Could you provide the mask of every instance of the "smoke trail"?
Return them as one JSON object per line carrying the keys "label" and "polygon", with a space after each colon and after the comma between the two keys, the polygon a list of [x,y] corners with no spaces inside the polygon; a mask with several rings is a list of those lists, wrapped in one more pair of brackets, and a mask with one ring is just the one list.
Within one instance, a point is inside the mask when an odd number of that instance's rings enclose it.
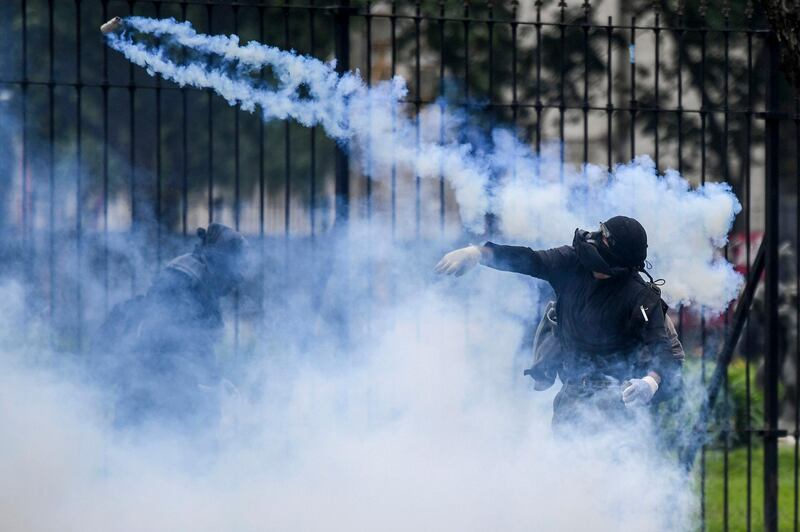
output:
{"label": "smoke trail", "polygon": [[[742,279],[718,253],[741,206],[727,184],[711,183],[694,189],[674,170],[660,176],[651,159],[645,156],[610,170],[593,165],[577,170],[548,155],[538,157],[509,130],[497,128],[481,142],[463,142],[459,134],[467,122],[458,113],[432,106],[422,111],[419,144],[414,121],[401,113],[402,100],[407,93],[405,81],[399,77],[368,87],[357,72],[336,73],[334,61],[329,63],[252,41],[242,46],[237,36],[212,36],[197,33],[188,22],[138,17],[124,18],[124,31],[108,35],[108,44],[152,75],[159,75],[179,84],[215,90],[231,104],[252,112],[258,109],[264,119],[293,119],[306,126],[320,125],[330,137],[362,155],[363,169],[379,179],[393,163],[423,178],[445,177],[454,189],[464,227],[480,234],[485,213],[494,212],[506,237],[540,247],[570,242],[574,227],[595,228],[599,220],[618,214],[634,216],[641,220],[650,237],[649,255],[656,275],[667,278],[664,294],[669,303],[697,303],[712,312],[722,311],[738,292]],[[275,83],[261,82],[258,74],[268,67]],[[178,60],[175,48],[192,51],[187,61]],[[444,130],[445,143],[441,142],[439,130]]]}
{"label": "smoke trail", "polygon": [[[238,36],[213,36],[198,34],[188,22],[179,23],[172,19],[150,19],[142,17],[127,17],[125,21],[126,32],[108,35],[109,46],[123,53],[130,61],[146,68],[151,75],[157,74],[178,84],[213,89],[230,103],[252,112],[259,108],[264,119],[293,119],[306,126],[322,126],[329,137],[352,147],[363,146],[371,138],[370,166],[377,171],[393,164],[410,169],[422,178],[439,177],[442,172],[454,188],[466,224],[475,229],[480,227],[483,213],[488,210],[488,199],[484,191],[489,179],[489,169],[470,152],[470,146],[454,142],[444,146],[427,140],[417,149],[414,123],[399,114],[398,106],[407,93],[406,83],[399,77],[368,88],[358,73],[337,74],[334,62],[328,63],[254,42],[240,47]],[[220,61],[213,68],[204,60],[196,59],[184,65],[169,57],[169,46],[185,47],[199,53],[216,56]],[[153,35],[161,40],[159,48],[131,40],[136,33]],[[263,84],[253,75],[268,67],[276,80],[275,88]]]}

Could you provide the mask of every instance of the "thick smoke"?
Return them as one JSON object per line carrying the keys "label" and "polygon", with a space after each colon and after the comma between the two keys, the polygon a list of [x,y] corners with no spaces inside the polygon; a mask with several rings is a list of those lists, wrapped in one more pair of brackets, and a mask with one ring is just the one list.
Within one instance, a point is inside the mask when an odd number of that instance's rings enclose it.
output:
{"label": "thick smoke", "polygon": [[[571,440],[553,438],[549,424],[554,390],[535,394],[522,371],[529,363],[529,349],[519,349],[533,314],[544,303],[540,282],[482,268],[459,280],[436,278],[430,270],[446,246],[422,242],[409,249],[380,238],[391,231],[375,225],[365,228],[353,222],[347,232],[332,232],[312,252],[287,245],[264,249],[264,314],[241,325],[241,352],[237,357],[217,346],[232,385],[218,389],[223,410],[218,420],[199,431],[183,432],[166,423],[120,428],[113,425],[113,392],[91,380],[81,356],[50,352],[46,325],[37,322],[22,287],[9,279],[0,284],[0,423],[0,530],[35,530],[687,530],[695,523],[696,504],[691,484],[670,453],[649,438],[646,419],[599,434],[576,433]],[[740,206],[724,184],[693,190],[674,172],[660,177],[647,157],[617,168],[613,174],[593,165],[576,171],[552,157],[537,158],[507,130],[496,130],[482,146],[458,141],[465,118],[436,107],[423,111],[423,135],[418,149],[413,122],[403,116],[400,102],[406,87],[400,78],[368,90],[357,74],[337,74],[332,65],[256,43],[240,46],[236,37],[200,36],[187,24],[130,17],[126,34],[110,37],[109,43],[135,62],[177,82],[213,88],[230,101],[272,119],[293,118],[307,125],[320,124],[333,137],[352,148],[378,179],[394,161],[425,177],[445,176],[456,191],[463,222],[477,231],[486,212],[496,212],[505,238],[540,246],[568,243],[576,226],[595,227],[598,220],[621,212],[639,217],[649,230],[655,271],[668,279],[668,295],[719,310],[734,295],[738,281],[728,264],[715,256]],[[184,65],[168,58],[175,44],[224,61],[214,70],[203,57]],[[83,280],[87,299],[103,292],[100,278],[77,270],[70,275]],[[136,31],[159,36],[163,49],[132,41]],[[259,83],[255,74],[269,64],[278,88]]]}
{"label": "thick smoke", "polygon": [[[238,36],[211,36],[197,33],[188,22],[138,17],[124,18],[124,32],[109,35],[107,43],[153,75],[159,75],[178,84],[213,89],[231,103],[251,112],[259,109],[264,119],[294,119],[306,126],[320,125],[330,137],[362,153],[363,169],[378,179],[394,163],[424,178],[445,177],[455,191],[463,223],[472,232],[481,232],[484,214],[492,212],[498,216],[505,236],[534,246],[557,245],[570,241],[575,227],[594,229],[600,221],[621,213],[640,219],[650,235],[649,255],[656,275],[668,280],[663,292],[670,303],[697,303],[710,312],[722,312],[737,293],[742,279],[718,253],[741,206],[727,184],[711,183],[694,189],[674,170],[660,177],[650,157],[643,156],[609,171],[591,164],[578,171],[552,157],[538,157],[508,130],[496,129],[485,142],[462,142],[465,117],[437,106],[421,113],[419,142],[415,121],[402,114],[402,100],[407,92],[405,81],[399,77],[368,87],[357,72],[338,74],[333,64],[256,42],[240,45]],[[184,62],[170,56],[175,48],[189,49],[196,55]],[[258,74],[268,68],[275,80],[272,84],[259,81]],[[144,41],[147,36],[158,38],[158,45]]]}
{"label": "thick smoke", "polygon": [[[552,393],[533,394],[521,372],[524,362],[513,357],[536,294],[522,278],[486,270],[478,272],[470,286],[455,282],[429,283],[391,303],[372,302],[371,330],[343,346],[339,334],[317,334],[309,323],[308,304],[296,296],[281,311],[280,325],[265,324],[250,362],[239,361],[238,391],[227,398],[221,422],[189,434],[175,433],[167,424],[114,430],[105,390],[95,388],[57,354],[50,355],[39,345],[23,351],[17,320],[25,311],[20,287],[6,283],[0,290],[4,307],[0,323],[6,343],[0,369],[0,423],[6,436],[0,446],[0,528],[7,530],[497,530],[689,530],[694,516],[694,495],[682,471],[648,439],[644,423],[610,428],[606,434],[575,434],[575,440],[554,439],[549,427]],[[334,275],[344,277],[344,267],[359,276],[376,256],[398,264],[411,276],[425,276],[407,255],[380,249],[360,258],[339,259],[330,265]],[[337,283],[328,289],[328,297],[345,305],[366,305],[349,283]]]}

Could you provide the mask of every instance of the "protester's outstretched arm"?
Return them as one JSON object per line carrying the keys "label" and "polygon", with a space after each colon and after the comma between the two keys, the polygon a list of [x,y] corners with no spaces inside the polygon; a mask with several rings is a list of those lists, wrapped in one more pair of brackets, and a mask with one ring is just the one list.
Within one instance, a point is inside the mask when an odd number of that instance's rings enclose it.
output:
{"label": "protester's outstretched arm", "polygon": [[558,248],[543,250],[533,250],[527,247],[517,246],[498,245],[488,241],[482,248],[482,264],[495,269],[523,274],[546,280],[552,283],[560,276],[565,274],[576,261],[575,252],[571,246],[563,246]]}
{"label": "protester's outstretched arm", "polygon": [[527,247],[500,245],[488,242],[481,246],[473,245],[453,251],[445,255],[435,268],[436,273],[449,274],[460,276],[467,272],[479,264],[500,270],[524,274],[543,279],[551,282],[571,264],[575,261],[574,250],[569,246],[546,250],[533,250]]}
{"label": "protester's outstretched arm", "polygon": [[527,247],[500,245],[488,242],[484,245],[483,264],[498,270],[509,271],[523,274],[546,280],[554,284],[557,279],[570,271],[577,261],[574,249],[570,246],[563,246],[556,248],[544,250],[533,250]]}
{"label": "protester's outstretched arm", "polygon": [[457,249],[446,254],[435,267],[435,272],[447,275],[454,275],[459,277],[466,273],[480,263],[482,256],[481,246],[471,245],[464,248]]}

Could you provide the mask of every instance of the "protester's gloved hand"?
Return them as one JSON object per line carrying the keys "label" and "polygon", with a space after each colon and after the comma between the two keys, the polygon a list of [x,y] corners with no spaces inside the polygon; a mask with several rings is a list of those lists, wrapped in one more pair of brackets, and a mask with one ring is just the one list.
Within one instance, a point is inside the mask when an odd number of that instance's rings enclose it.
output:
{"label": "protester's gloved hand", "polygon": [[654,377],[648,375],[641,379],[633,379],[629,381],[627,386],[622,393],[622,398],[625,405],[629,407],[639,405],[645,405],[649,403],[658,389],[659,385]]}
{"label": "protester's gloved hand", "polygon": [[441,274],[461,276],[473,268],[480,262],[481,256],[481,251],[479,247],[475,245],[471,245],[448,253],[439,261],[435,268],[435,272]]}

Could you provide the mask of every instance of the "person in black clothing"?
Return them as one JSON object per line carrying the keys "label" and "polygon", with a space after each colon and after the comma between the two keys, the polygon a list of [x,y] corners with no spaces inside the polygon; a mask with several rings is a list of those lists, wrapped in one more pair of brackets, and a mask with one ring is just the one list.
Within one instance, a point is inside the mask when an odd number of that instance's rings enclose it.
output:
{"label": "person in black clothing", "polygon": [[212,223],[205,229],[198,229],[199,242],[193,251],[173,259],[158,273],[146,294],[137,296],[115,306],[97,332],[92,346],[94,370],[103,385],[112,389],[115,397],[114,419],[118,426],[137,424],[154,418],[167,419],[191,426],[207,421],[215,415],[215,395],[221,386],[221,376],[213,347],[221,334],[224,325],[219,299],[233,291],[242,280],[246,241],[240,233],[222,224]]}
{"label": "person in black clothing", "polygon": [[557,295],[556,317],[562,359],[557,373],[563,384],[554,401],[553,426],[558,427],[588,420],[621,422],[629,418],[635,407],[660,401],[675,393],[681,384],[682,349],[675,350],[665,325],[665,306],[656,285],[643,279],[647,249],[647,235],[640,223],[630,217],[616,216],[601,224],[597,233],[576,229],[572,245],[538,251],[525,247],[499,245],[489,242],[481,246],[471,246],[448,253],[436,267],[436,272],[461,276],[479,263],[500,270],[521,273],[548,281]]}

